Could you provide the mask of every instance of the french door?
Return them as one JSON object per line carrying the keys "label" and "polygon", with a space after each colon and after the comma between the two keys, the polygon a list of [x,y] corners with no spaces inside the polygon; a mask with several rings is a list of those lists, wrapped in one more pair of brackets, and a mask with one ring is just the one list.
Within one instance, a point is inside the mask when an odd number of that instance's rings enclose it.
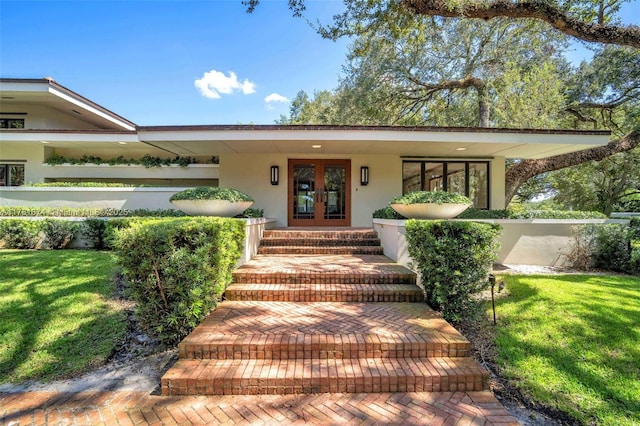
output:
{"label": "french door", "polygon": [[350,175],[351,169],[350,160],[317,159],[309,160],[294,159],[289,161],[288,168],[288,226],[350,226]]}

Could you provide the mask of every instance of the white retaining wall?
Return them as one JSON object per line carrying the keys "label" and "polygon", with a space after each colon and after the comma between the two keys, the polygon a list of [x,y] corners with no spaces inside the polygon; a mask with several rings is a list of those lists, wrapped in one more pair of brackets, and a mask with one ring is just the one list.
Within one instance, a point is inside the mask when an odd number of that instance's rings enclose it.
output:
{"label": "white retaining wall", "polygon": [[[588,224],[629,223],[629,220],[609,219],[563,220],[547,219],[527,219],[517,220],[506,219],[502,220],[475,220],[479,222],[495,223],[502,226],[500,238],[501,247],[497,262],[503,264],[521,264],[563,267],[566,263],[566,258],[562,255],[570,249],[572,242],[572,229],[576,226]],[[397,262],[407,266],[411,264],[406,237],[405,220],[373,219],[373,224],[380,237],[385,255]]]}

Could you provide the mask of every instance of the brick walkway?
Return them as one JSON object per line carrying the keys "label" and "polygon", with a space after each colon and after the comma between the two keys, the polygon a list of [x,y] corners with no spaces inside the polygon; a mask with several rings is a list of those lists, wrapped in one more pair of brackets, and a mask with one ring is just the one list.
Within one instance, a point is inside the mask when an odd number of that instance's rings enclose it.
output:
{"label": "brick walkway", "polygon": [[421,290],[415,284],[415,274],[381,255],[377,235],[370,229],[353,230],[267,231],[260,254],[234,272],[234,283],[227,289],[225,301],[179,345],[180,359],[161,379],[162,396],[138,392],[56,393],[38,392],[0,395],[0,425],[51,424],[279,424],[400,424],[451,425],[518,424],[488,390],[488,373],[471,358],[469,342],[437,314],[424,305]]}
{"label": "brick walkway", "polygon": [[478,392],[469,392],[345,394],[233,396],[202,396],[168,397],[132,392],[85,392],[76,394],[39,392],[11,394],[0,394],[0,425],[152,425],[301,425],[305,424],[322,425],[371,425],[375,424],[424,425],[518,425],[515,420],[488,391]]}

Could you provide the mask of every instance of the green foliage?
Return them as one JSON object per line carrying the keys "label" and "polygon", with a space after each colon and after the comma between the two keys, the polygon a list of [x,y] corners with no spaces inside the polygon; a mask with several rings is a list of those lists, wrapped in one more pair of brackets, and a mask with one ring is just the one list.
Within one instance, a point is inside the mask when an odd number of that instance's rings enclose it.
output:
{"label": "green foliage", "polygon": [[115,244],[119,262],[123,267],[130,286],[131,296],[137,303],[137,315],[143,325],[164,344],[175,345],[192,330],[217,304],[226,287],[231,281],[231,274],[242,252],[244,244],[244,222],[236,219],[207,218],[143,219],[132,222],[131,226],[116,232]]}
{"label": "green foliage", "polygon": [[91,244],[94,249],[97,250],[113,249],[116,231],[122,229],[129,227],[132,222],[140,218],[113,218],[111,219],[89,218],[84,221],[82,225],[82,232],[84,236]]}
{"label": "green foliage", "polygon": [[85,219],[81,227],[81,231],[85,239],[89,241],[94,249],[99,250],[104,250],[106,247],[105,239],[105,235],[107,224],[106,220],[102,219],[94,218]]}
{"label": "green foliage", "polygon": [[628,152],[610,156],[599,162],[588,162],[580,165],[555,172],[550,175],[550,180],[557,193],[553,200],[568,209],[600,211],[606,215],[619,208],[617,206],[626,200],[640,188],[640,149],[635,149]]}
{"label": "green foliage", "polygon": [[431,203],[442,204],[446,203],[467,204],[471,204],[471,200],[463,195],[454,192],[436,191],[417,191],[408,193],[402,196],[396,197],[391,200],[390,204],[418,204]]}
{"label": "green foliage", "polygon": [[[491,327],[495,332],[496,363],[502,376],[534,405],[565,413],[571,418],[563,420],[563,424],[584,425],[640,425],[640,347],[638,337],[640,333],[640,280],[636,277],[568,274],[531,276],[505,275],[501,277],[506,284],[507,296],[496,300],[499,327]],[[488,303],[486,313],[491,316],[491,307]]]}
{"label": "green foliage", "polygon": [[36,220],[18,219],[2,219],[0,222],[0,242],[3,242],[5,248],[23,249],[32,249],[36,248],[40,241],[41,222]]}
{"label": "green foliage", "polygon": [[536,63],[525,69],[519,64],[509,61],[504,66],[504,74],[494,85],[496,94],[493,106],[493,119],[498,127],[529,128],[543,129],[543,128],[556,128],[562,117],[558,106],[566,104],[564,89],[561,72],[556,64],[550,62]]}
{"label": "green foliage", "polygon": [[604,214],[596,211],[581,211],[559,210],[520,210],[518,211],[509,211],[509,219],[604,219],[608,217]]}
{"label": "green foliage", "polygon": [[109,188],[126,187],[137,187],[142,185],[136,185],[121,183],[97,182],[40,182],[38,183],[31,183],[27,185],[24,185],[24,187],[81,187],[96,188],[105,187]]}
{"label": "green foliage", "polygon": [[505,209],[506,210],[488,210],[471,207],[466,210],[457,216],[456,218],[461,219],[505,219],[509,218],[509,211]]}
{"label": "green foliage", "polygon": [[173,159],[154,156],[147,154],[138,159],[125,158],[121,156],[105,160],[97,156],[89,156],[85,155],[79,158],[71,157],[66,157],[54,154],[45,161],[47,165],[55,166],[65,164],[79,165],[84,164],[95,164],[124,165],[142,165],[148,168],[153,167],[157,167],[173,165],[178,165],[184,167],[190,164],[196,163],[195,159],[191,157],[185,157],[177,156]]}
{"label": "green foliage", "polygon": [[0,259],[0,383],[18,384],[30,380],[46,381],[74,376],[101,366],[116,352],[123,341],[127,330],[127,321],[123,305],[113,301],[116,291],[114,277],[116,272],[115,263],[111,254],[84,250],[48,251],[3,250]]}
{"label": "green foliage", "polygon": [[224,200],[232,202],[247,201],[254,201],[251,197],[235,189],[218,187],[197,187],[195,188],[190,188],[176,193],[170,197],[170,201],[179,200]]}
{"label": "green foliage", "polygon": [[372,218],[383,219],[390,219],[399,220],[406,219],[406,218],[398,213],[392,208],[388,205],[387,207],[380,209],[374,211],[372,216],[374,217]]}
{"label": "green foliage", "polygon": [[236,216],[236,218],[263,218],[264,216],[264,211],[263,209],[253,208],[249,208],[239,215]]}
{"label": "green foliage", "polygon": [[107,208],[78,208],[56,207],[31,207],[10,206],[6,207],[0,207],[0,217],[33,217],[37,216],[48,217],[146,217],[179,217],[186,216],[184,212],[175,209],[159,210],[137,209],[132,210]]}
{"label": "green foliage", "polygon": [[629,225],[621,224],[607,224],[585,225],[576,228],[572,249],[567,255],[571,265],[579,269],[587,270],[592,267],[611,271],[635,274],[640,274],[640,223],[639,219],[632,219]]}
{"label": "green foliage", "polygon": [[593,254],[593,258],[595,267],[611,271],[626,272],[629,266],[629,262],[631,257],[631,253],[629,227],[625,225],[613,224],[605,224],[607,225],[598,226],[595,240],[596,246]]}
{"label": "green foliage", "polygon": [[63,249],[67,247],[73,239],[78,229],[78,224],[72,221],[47,218],[42,221],[41,228],[45,236],[45,244],[52,249]]}
{"label": "green foliage", "polygon": [[442,221],[408,220],[406,224],[406,232],[409,248],[409,253],[419,271],[426,294],[428,304],[434,309],[441,310],[446,320],[455,323],[459,322],[466,317],[472,317],[478,305],[473,296],[488,286],[488,278],[493,262],[497,257],[499,226],[494,224],[455,221]]}

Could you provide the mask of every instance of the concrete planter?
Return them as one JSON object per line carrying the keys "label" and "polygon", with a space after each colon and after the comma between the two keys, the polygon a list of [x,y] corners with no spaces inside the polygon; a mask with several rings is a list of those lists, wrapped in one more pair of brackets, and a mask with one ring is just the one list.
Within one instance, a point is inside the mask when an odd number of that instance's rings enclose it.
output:
{"label": "concrete planter", "polygon": [[245,201],[233,202],[225,200],[174,200],[170,202],[188,215],[197,216],[210,216],[233,217],[241,213],[252,205],[254,201]]}
{"label": "concrete planter", "polygon": [[392,204],[390,205],[396,212],[409,219],[449,219],[454,217],[466,210],[470,206],[469,204],[449,203],[435,204],[437,203],[420,203],[418,204]]}

